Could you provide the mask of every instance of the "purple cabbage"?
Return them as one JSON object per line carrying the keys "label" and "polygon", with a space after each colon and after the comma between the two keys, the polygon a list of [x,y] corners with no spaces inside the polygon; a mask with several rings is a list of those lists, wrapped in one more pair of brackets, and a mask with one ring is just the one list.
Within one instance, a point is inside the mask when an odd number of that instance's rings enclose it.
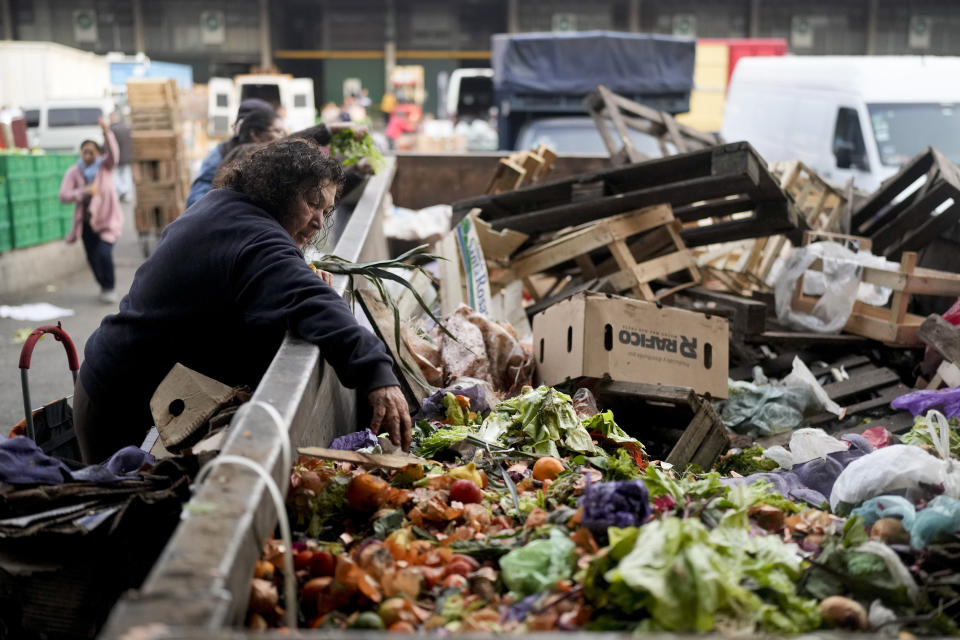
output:
{"label": "purple cabbage", "polygon": [[622,528],[643,525],[651,514],[648,489],[641,480],[631,480],[590,484],[589,483],[579,503],[583,510],[582,522],[591,532],[600,544],[607,544],[607,528],[612,527]]}
{"label": "purple cabbage", "polygon": [[452,387],[441,389],[423,400],[419,411],[415,418],[417,420],[443,420],[446,416],[442,402],[447,392],[470,398],[470,410],[482,415],[491,410],[482,386],[476,385],[464,387],[457,385]]}
{"label": "purple cabbage", "polygon": [[330,449],[356,451],[361,449],[375,447],[378,443],[378,439],[376,435],[368,429],[351,433],[339,437],[333,440],[329,447]]}

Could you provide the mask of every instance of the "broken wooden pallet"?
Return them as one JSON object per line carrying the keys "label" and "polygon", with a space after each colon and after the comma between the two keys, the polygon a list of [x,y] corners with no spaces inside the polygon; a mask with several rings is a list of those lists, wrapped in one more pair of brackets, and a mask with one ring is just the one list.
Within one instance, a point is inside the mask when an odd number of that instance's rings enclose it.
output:
{"label": "broken wooden pallet", "polygon": [[[848,225],[851,201],[847,194],[852,192],[852,178],[843,191],[838,190],[818,176],[815,172],[799,161],[772,164],[771,171],[778,180],[783,190],[790,195],[803,217],[809,229],[840,233]],[[725,287],[735,293],[748,296],[757,291],[767,291],[771,289],[768,282],[773,266],[788,246],[788,239],[781,235],[754,239],[746,252],[742,252],[732,263],[716,264],[701,264],[706,276],[721,283]]]}
{"label": "broken wooden pallet", "polygon": [[960,169],[940,152],[929,148],[910,161],[894,176],[886,181],[853,215],[851,221],[851,233],[870,237],[873,241],[875,253],[896,260],[906,251],[919,251],[927,246],[939,235],[960,222]]}
{"label": "broken wooden pallet", "polygon": [[[614,165],[642,162],[650,158],[636,149],[630,135],[631,129],[656,138],[663,156],[713,147],[723,142],[719,135],[707,133],[677,122],[670,113],[653,109],[623,97],[600,85],[584,99],[584,106],[594,121]],[[610,124],[615,133],[611,135]]]}
{"label": "broken wooden pallet", "polygon": [[[524,280],[535,274],[575,259],[585,278],[596,277],[598,269],[590,257],[590,252],[603,247],[609,249],[617,270],[609,275],[610,286],[617,292],[631,290],[638,298],[650,301],[657,300],[677,290],[700,283],[700,274],[691,253],[685,246],[680,236],[680,226],[668,205],[658,205],[589,223],[563,233],[547,243],[533,247],[515,256],[507,269],[497,273],[493,282],[502,286],[518,279]],[[671,244],[669,253],[638,262],[628,243],[635,245],[650,234],[658,231],[667,233]],[[692,281],[655,294],[650,287],[650,282],[680,271],[687,271]],[[528,286],[528,291],[538,299],[534,286]]]}
{"label": "broken wooden pallet", "polygon": [[496,170],[485,192],[489,195],[517,189],[523,186],[538,182],[551,168],[558,155],[545,144],[540,144],[529,151],[518,152],[499,160]]}
{"label": "broken wooden pallet", "polygon": [[455,223],[475,207],[481,210],[480,216],[498,230],[506,228],[530,234],[542,234],[658,204],[671,204],[677,219],[687,224],[710,218],[714,224],[685,227],[681,235],[688,247],[759,237],[795,231],[802,222],[795,207],[766,168],[765,163],[748,143],[739,142],[597,172],[593,172],[497,194],[481,196],[453,203]]}
{"label": "broken wooden pallet", "polygon": [[[902,256],[898,271],[889,271],[871,267],[862,267],[862,282],[888,288],[893,291],[888,308],[871,306],[856,300],[850,317],[844,327],[844,331],[883,342],[892,346],[909,347],[923,346],[916,333],[925,318],[907,312],[912,295],[960,296],[960,275],[924,268],[916,267],[917,253],[905,252]],[[803,276],[797,282],[791,305],[794,310],[811,313],[819,298],[803,295]],[[810,266],[810,270],[822,270],[823,266],[819,259]]]}
{"label": "broken wooden pallet", "polygon": [[590,388],[602,410],[612,410],[622,429],[642,442],[651,458],[663,460],[682,469],[691,463],[708,470],[729,446],[729,437],[719,417],[709,401],[699,396],[691,388],[600,380],[580,380],[575,386]]}

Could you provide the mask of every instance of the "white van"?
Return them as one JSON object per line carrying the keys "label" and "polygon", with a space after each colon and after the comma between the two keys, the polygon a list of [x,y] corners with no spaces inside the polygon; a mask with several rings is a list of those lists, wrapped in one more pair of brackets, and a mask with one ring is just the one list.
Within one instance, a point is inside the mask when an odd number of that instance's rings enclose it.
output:
{"label": "white van", "polygon": [[289,132],[297,131],[313,126],[316,121],[316,114],[314,94],[314,84],[312,78],[294,78],[288,74],[244,74],[231,78],[211,78],[208,84],[208,134],[212,137],[220,138],[229,136],[241,101],[250,98],[258,98],[270,103],[284,115],[284,123]]}
{"label": "white van", "polygon": [[960,165],[960,58],[940,57],[850,56],[789,56],[741,59],[734,72],[727,97],[722,134],[727,141],[747,140],[767,162],[800,160],[830,182],[843,185],[851,175],[857,186],[870,192],[914,155],[931,145]]}
{"label": "white van", "polygon": [[29,146],[43,149],[50,152],[79,152],[79,144],[87,138],[102,143],[103,135],[98,123],[100,118],[107,118],[115,110],[115,102],[107,97],[98,99],[85,99],[49,101],[33,106],[27,106],[23,109],[27,123],[27,134]]}

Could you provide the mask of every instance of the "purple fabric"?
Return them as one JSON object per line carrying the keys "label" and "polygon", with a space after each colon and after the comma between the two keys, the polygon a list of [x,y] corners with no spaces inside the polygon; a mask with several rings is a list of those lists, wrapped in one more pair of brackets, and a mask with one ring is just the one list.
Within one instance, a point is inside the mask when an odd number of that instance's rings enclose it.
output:
{"label": "purple fabric", "polygon": [[651,513],[649,493],[645,484],[637,479],[632,481],[607,482],[588,485],[580,501],[583,511],[582,522],[600,542],[605,543],[607,539],[607,528],[612,527],[621,528],[644,525]]}
{"label": "purple fabric", "polygon": [[345,450],[356,451],[360,449],[375,447],[378,443],[378,438],[369,428],[364,430],[351,433],[338,437],[331,442],[329,448],[339,450]]}
{"label": "purple fabric", "polygon": [[846,450],[827,454],[826,459],[818,458],[796,465],[789,471],[778,470],[767,473],[759,473],[740,478],[721,478],[721,482],[730,486],[750,485],[760,479],[769,481],[781,495],[795,501],[803,501],[814,507],[819,507],[825,503],[832,492],[832,488],[840,474],[852,461],[872,452],[874,448],[867,439],[858,434],[844,434],[841,439],[850,443],[850,447]]}
{"label": "purple fabric", "polygon": [[73,472],[59,460],[46,454],[33,440],[23,436],[18,436],[0,442],[0,482],[18,485],[55,485],[72,482],[112,483],[136,477],[138,470],[146,463],[154,464],[155,460],[153,456],[136,447],[126,447],[118,451],[104,463],[87,467]]}
{"label": "purple fabric", "polygon": [[775,471],[773,472],[752,474],[748,476],[739,478],[721,478],[722,483],[729,486],[749,485],[761,480],[766,480],[771,483],[776,491],[788,499],[795,501],[801,501],[817,508],[828,502],[828,498],[821,493],[806,486],[795,473],[788,471]]}
{"label": "purple fabric", "polygon": [[423,400],[419,412],[416,417],[417,420],[441,420],[445,418],[445,412],[442,402],[447,392],[457,395],[465,396],[470,399],[470,410],[482,415],[491,410],[484,391],[479,385],[465,387],[457,386],[441,389]]}
{"label": "purple fabric", "polygon": [[893,408],[909,411],[915,417],[933,408],[939,408],[947,418],[960,417],[960,387],[940,390],[921,390],[912,392],[899,397],[890,403]]}

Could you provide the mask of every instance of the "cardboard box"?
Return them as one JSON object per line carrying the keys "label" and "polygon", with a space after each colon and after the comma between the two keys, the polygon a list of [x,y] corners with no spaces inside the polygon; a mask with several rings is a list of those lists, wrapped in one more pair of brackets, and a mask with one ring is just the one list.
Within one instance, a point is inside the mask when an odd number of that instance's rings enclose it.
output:
{"label": "cardboard box", "polygon": [[585,292],[558,303],[535,316],[533,322],[534,350],[541,382],[551,385],[579,377],[602,378],[607,376],[616,381],[669,385],[693,388],[697,393],[719,398],[727,397],[729,358],[729,327],[726,319],[668,307],[659,308],[656,304],[618,296]]}

